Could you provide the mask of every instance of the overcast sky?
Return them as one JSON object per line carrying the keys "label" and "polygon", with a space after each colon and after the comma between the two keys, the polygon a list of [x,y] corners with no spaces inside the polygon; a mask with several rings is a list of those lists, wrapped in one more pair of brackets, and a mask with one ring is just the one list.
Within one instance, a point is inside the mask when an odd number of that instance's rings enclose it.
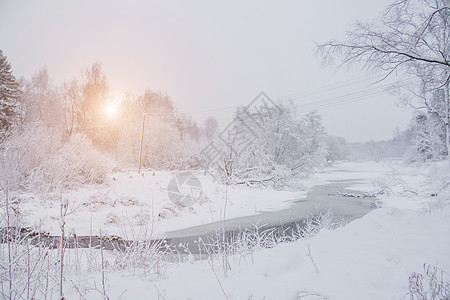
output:
{"label": "overcast sky", "polygon": [[182,110],[189,113],[200,122],[209,116],[217,117],[223,127],[230,119],[236,106],[248,104],[261,90],[274,99],[292,99],[299,107],[300,114],[317,107],[325,125],[330,134],[344,137],[350,141],[364,141],[390,138],[397,125],[404,130],[412,114],[409,109],[397,107],[397,99],[383,92],[383,84],[369,85],[378,75],[363,73],[359,66],[337,72],[331,68],[323,68],[314,51],[316,44],[332,39],[342,39],[355,19],[368,20],[377,17],[390,1],[384,0],[294,1],[97,1],[0,1],[0,47],[8,57],[16,76],[29,78],[45,65],[57,84],[80,76],[81,71],[96,61],[101,61],[112,90],[112,97],[120,99],[126,91],[141,95],[147,88],[163,92],[170,96]]}

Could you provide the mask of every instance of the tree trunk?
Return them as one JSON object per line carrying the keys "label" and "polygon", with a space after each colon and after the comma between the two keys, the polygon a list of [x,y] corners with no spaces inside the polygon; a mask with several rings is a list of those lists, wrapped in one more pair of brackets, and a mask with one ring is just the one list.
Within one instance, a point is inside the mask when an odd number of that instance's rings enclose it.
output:
{"label": "tree trunk", "polygon": [[[450,84],[449,80],[450,76],[450,71],[448,66],[445,72],[446,79],[446,83],[444,86],[444,97],[445,121],[446,134],[445,138],[446,138],[445,142],[447,150],[447,160],[450,161],[450,99],[449,90]],[[444,16],[444,24],[445,28],[448,28],[448,19],[449,9],[443,10]],[[449,48],[450,45],[447,42],[444,46],[444,53],[446,53],[446,58],[448,62],[449,57],[450,58],[448,54],[450,49]],[[443,34],[443,41],[445,42],[448,38],[449,31],[444,29]],[[446,0],[444,6],[450,7],[450,0]]]}
{"label": "tree trunk", "polygon": [[445,96],[444,103],[445,101],[445,115],[446,119],[445,122],[446,134],[445,138],[447,151],[447,160],[450,160],[450,101],[449,88],[449,84],[448,82],[444,88]]}

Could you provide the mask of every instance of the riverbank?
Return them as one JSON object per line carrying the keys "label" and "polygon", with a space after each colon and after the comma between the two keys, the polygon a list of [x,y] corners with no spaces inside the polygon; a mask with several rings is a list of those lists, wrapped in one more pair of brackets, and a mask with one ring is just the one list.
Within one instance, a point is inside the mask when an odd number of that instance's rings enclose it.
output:
{"label": "riverbank", "polygon": [[[32,277],[39,298],[57,297],[61,283],[66,299],[303,299],[392,299],[411,298],[410,292],[431,296],[438,286],[445,292],[450,266],[448,251],[450,247],[450,181],[448,175],[448,164],[440,162],[415,168],[396,166],[391,162],[387,164],[373,163],[347,163],[325,171],[301,183],[308,192],[304,198],[294,198],[283,203],[289,209],[258,211],[257,216],[264,216],[266,223],[274,225],[281,220],[288,221],[301,215],[297,209],[319,211],[330,207],[337,211],[341,208],[352,212],[353,221],[342,227],[336,227],[327,217],[310,223],[307,232],[294,238],[281,238],[270,231],[243,231],[239,237],[217,235],[215,240],[194,241],[193,247],[187,247],[180,242],[178,251],[165,253],[166,245],[155,243],[131,243],[129,247],[112,251],[101,250],[100,246],[109,247],[108,241],[100,239],[87,248],[71,248],[69,243],[65,249],[47,247],[43,244],[34,244],[19,237],[14,240],[5,239],[2,245],[2,265],[10,265],[15,291],[25,291]],[[194,234],[178,234],[178,237],[198,237],[198,229],[181,223],[185,233],[195,228]],[[81,238],[68,229],[66,237]],[[240,200],[233,207],[247,199],[229,197],[234,201]],[[195,253],[194,248],[202,249],[201,257]],[[248,223],[252,217],[239,216]],[[139,232],[131,232],[132,236],[142,237]],[[8,282],[3,282],[3,288],[8,290]],[[377,194],[377,199],[364,197]],[[238,218],[230,218],[227,222],[235,222]],[[230,237],[231,244],[223,244]],[[363,214],[357,217],[354,212]],[[173,257],[167,260],[167,254]]]}
{"label": "riverbank", "polygon": [[[450,258],[448,254],[450,247],[450,206],[434,207],[437,196],[449,197],[448,190],[434,197],[433,177],[427,177],[433,166],[421,169],[395,169],[394,172],[376,180],[373,187],[360,181],[360,188],[373,191],[384,185],[389,191],[380,196],[379,208],[374,210],[342,227],[335,230],[322,229],[316,236],[291,243],[280,244],[270,249],[263,249],[226,258],[229,269],[224,273],[223,256],[200,261],[188,260],[184,263],[168,265],[165,273],[150,282],[145,278],[125,275],[119,272],[108,273],[109,295],[121,295],[122,299],[302,299],[310,300],[329,299],[337,300],[360,299],[376,300],[383,299],[410,299],[413,293],[419,293],[429,298],[439,292],[444,296],[446,286],[450,281]],[[88,299],[101,299],[101,295],[91,292]],[[348,169],[349,175],[357,173]]]}
{"label": "riverbank", "polygon": [[[389,164],[384,163],[366,162],[364,163],[346,163],[326,169],[308,178],[303,178],[284,190],[275,190],[271,188],[258,188],[243,186],[225,186],[214,181],[209,176],[199,173],[194,175],[200,180],[202,191],[202,198],[192,206],[182,207],[170,201],[167,188],[170,181],[175,174],[171,172],[144,172],[144,176],[131,171],[113,174],[104,185],[85,186],[61,193],[50,193],[43,195],[22,194],[9,196],[20,200],[19,220],[22,226],[53,235],[60,235],[60,210],[61,198],[68,206],[68,212],[65,218],[66,230],[80,236],[99,235],[100,229],[104,235],[120,236],[126,239],[132,239],[131,228],[138,237],[145,235],[162,236],[168,233],[191,227],[200,226],[220,221],[241,218],[258,216],[280,211],[288,212],[295,205],[296,201],[303,201],[315,186],[343,183],[328,192],[335,195],[337,190],[346,188],[350,184],[355,193],[366,191],[372,187],[375,179],[391,171]],[[311,207],[312,211],[318,207]],[[276,216],[277,223],[280,216]]]}

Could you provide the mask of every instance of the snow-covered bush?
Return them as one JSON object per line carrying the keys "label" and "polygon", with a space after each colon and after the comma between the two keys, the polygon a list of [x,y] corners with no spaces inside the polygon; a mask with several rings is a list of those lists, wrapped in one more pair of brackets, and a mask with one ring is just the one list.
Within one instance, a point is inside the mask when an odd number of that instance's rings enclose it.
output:
{"label": "snow-covered bush", "polygon": [[115,250],[115,258],[112,266],[117,270],[125,270],[131,273],[146,276],[159,276],[163,272],[163,268],[165,264],[164,257],[172,251],[171,247],[163,237],[157,237],[153,231],[153,226],[149,222],[149,218],[147,218],[137,231],[128,219],[123,220],[123,230],[124,242],[123,247]]}
{"label": "snow-covered bush", "polygon": [[28,130],[24,130],[13,135],[1,144],[0,159],[0,179],[2,187],[5,188],[7,180],[9,187],[13,190],[18,188],[23,189],[33,180],[30,178],[36,178],[40,181],[35,184],[42,183],[43,178],[38,178],[43,174],[39,174],[43,171],[41,168],[46,161],[51,159],[53,153],[57,151],[61,144],[59,136],[51,131],[38,126],[36,126]]}
{"label": "snow-covered bush", "polygon": [[111,168],[111,164],[107,157],[94,148],[89,140],[82,134],[77,133],[71,136],[67,142],[56,152],[51,160],[46,162],[43,167],[47,172],[47,182],[56,186],[59,182],[68,187],[73,184],[85,183],[89,184],[94,183],[102,183],[109,172]]}
{"label": "snow-covered bush", "polygon": [[43,245],[40,234],[33,237],[30,232],[22,231],[19,223],[17,219],[18,215],[13,212],[8,188],[3,194],[0,190],[0,196],[4,203],[0,221],[2,225],[0,232],[0,271],[0,293],[2,299],[45,299],[57,290],[57,262],[58,254]]}
{"label": "snow-covered bush", "polygon": [[53,132],[48,128],[36,126],[38,127],[17,133],[1,144],[0,171],[0,184],[5,188],[7,180],[11,190],[20,189],[24,190],[32,188],[51,190],[58,187],[66,187],[83,183],[101,183],[110,170],[110,165],[103,155],[93,148],[89,140],[80,134],[74,134],[66,143],[60,134]]}
{"label": "snow-covered bush", "polygon": [[415,272],[410,275],[409,280],[409,290],[407,294],[411,300],[421,300],[436,299],[443,300],[450,299],[450,274],[441,269],[436,266],[426,263],[423,266],[425,274]]}
{"label": "snow-covered bush", "polygon": [[299,226],[298,229],[301,238],[308,239],[319,233],[323,229],[332,230],[336,229],[345,225],[345,220],[341,218],[337,218],[334,214],[332,210],[325,211],[319,211],[315,214],[311,214],[305,221],[304,224]]}
{"label": "snow-covered bush", "polygon": [[[30,242],[31,237],[12,232],[9,243],[4,243],[0,245],[0,264],[7,267],[0,270],[0,283],[2,299],[44,299],[51,298],[52,294],[58,293],[57,264],[58,259],[57,250],[51,250],[40,243],[36,245]],[[2,236],[2,240],[7,237]]]}
{"label": "snow-covered bush", "polygon": [[132,241],[126,242],[125,250],[120,251],[116,251],[117,256],[116,257],[113,266],[119,270],[127,270],[136,275],[150,276],[155,275],[157,276],[161,274],[164,262],[163,258],[167,254],[169,249],[164,239],[155,240],[147,239],[148,240]]}

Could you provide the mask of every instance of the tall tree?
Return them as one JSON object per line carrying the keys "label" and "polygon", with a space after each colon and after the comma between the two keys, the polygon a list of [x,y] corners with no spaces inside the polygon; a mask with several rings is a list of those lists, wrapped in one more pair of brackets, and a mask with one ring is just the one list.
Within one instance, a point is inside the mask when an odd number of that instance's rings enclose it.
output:
{"label": "tall tree", "polygon": [[345,42],[335,41],[330,41],[319,46],[318,51],[324,55],[324,62],[332,62],[335,57],[339,57],[342,64],[362,63],[366,69],[386,71],[386,78],[395,72],[402,72],[415,80],[405,82],[405,89],[413,95],[418,96],[426,108],[430,108],[429,99],[431,99],[434,91],[443,89],[445,100],[442,110],[437,112],[446,128],[446,147],[450,150],[450,100],[449,95],[450,73],[450,0],[395,0],[386,10],[381,18],[372,23],[360,22],[355,24],[353,30],[349,31]]}
{"label": "tall tree", "polygon": [[59,131],[63,122],[63,109],[59,99],[60,97],[59,92],[53,83],[45,67],[38,72],[25,84],[23,101],[25,106],[25,123],[32,124],[39,122],[49,128],[53,128]]}
{"label": "tall tree", "polygon": [[7,58],[0,49],[0,132],[6,132],[14,122],[15,117],[16,113],[15,109],[17,100],[19,99],[20,93],[19,84],[16,79],[12,72],[10,63],[8,62]]}
{"label": "tall tree", "polygon": [[218,122],[215,118],[209,117],[204,122],[203,129],[206,136],[207,141],[209,142],[213,140],[218,134],[219,130],[219,126]]}
{"label": "tall tree", "polygon": [[442,139],[441,135],[442,131],[442,127],[435,123],[439,120],[434,119],[425,113],[420,113],[415,116],[413,121],[412,128],[414,136],[412,142],[416,149],[418,158],[420,161],[424,161],[432,159],[440,159],[445,152],[445,145]]}
{"label": "tall tree", "polygon": [[104,117],[104,109],[108,99],[107,98],[109,94],[109,86],[106,77],[103,73],[101,64],[98,61],[85,71],[85,79],[82,90],[82,100],[79,106],[77,118],[81,128],[96,144],[101,138],[102,133],[101,130],[101,122]]}
{"label": "tall tree", "polygon": [[62,87],[62,101],[64,112],[64,117],[66,128],[67,135],[70,137],[72,135],[74,128],[76,124],[76,115],[80,105],[82,92],[82,88],[77,80],[73,78],[73,80],[67,83],[65,82]]}

